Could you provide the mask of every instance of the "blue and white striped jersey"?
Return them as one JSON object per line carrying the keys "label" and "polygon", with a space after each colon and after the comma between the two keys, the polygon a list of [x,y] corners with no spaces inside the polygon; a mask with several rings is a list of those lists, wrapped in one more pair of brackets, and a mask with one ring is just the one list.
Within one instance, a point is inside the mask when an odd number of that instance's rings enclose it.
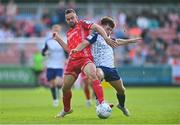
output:
{"label": "blue and white striped jersey", "polygon": [[101,35],[95,32],[91,34],[87,37],[87,39],[92,45],[92,53],[94,60],[96,66],[103,66],[111,68],[114,68],[115,67],[114,62],[114,53],[112,47],[109,46]]}

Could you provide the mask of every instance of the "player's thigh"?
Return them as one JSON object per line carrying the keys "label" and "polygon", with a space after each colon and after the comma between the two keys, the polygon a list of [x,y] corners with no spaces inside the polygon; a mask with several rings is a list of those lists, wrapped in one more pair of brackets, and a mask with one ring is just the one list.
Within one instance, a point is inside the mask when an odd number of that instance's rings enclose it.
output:
{"label": "player's thigh", "polygon": [[54,79],[51,79],[49,82],[50,87],[55,87],[55,84]]}
{"label": "player's thigh", "polygon": [[59,76],[56,76],[55,80],[55,84],[58,85],[62,86],[63,84],[63,78]]}
{"label": "player's thigh", "polygon": [[83,69],[83,71],[86,75],[88,78],[93,79],[91,78],[96,76],[96,67],[94,63],[89,63],[85,65]]}
{"label": "player's thigh", "polygon": [[109,82],[114,89],[119,93],[124,93],[125,92],[125,88],[123,84],[123,82],[120,78],[119,80],[111,81]]}
{"label": "player's thigh", "polygon": [[62,85],[63,83],[63,69],[59,68],[60,69],[56,69],[55,76],[55,84],[58,85]]}
{"label": "player's thigh", "polygon": [[75,82],[76,81],[76,77],[72,75],[64,75],[63,84],[63,90],[67,90],[71,89],[71,88]]}
{"label": "player's thigh", "polygon": [[96,73],[99,80],[103,80],[104,78],[104,73],[102,69],[100,68],[96,68]]}
{"label": "player's thigh", "polygon": [[54,87],[55,85],[54,79],[55,80],[54,70],[50,68],[48,68],[47,71],[46,75],[47,79],[50,84],[50,87]]}

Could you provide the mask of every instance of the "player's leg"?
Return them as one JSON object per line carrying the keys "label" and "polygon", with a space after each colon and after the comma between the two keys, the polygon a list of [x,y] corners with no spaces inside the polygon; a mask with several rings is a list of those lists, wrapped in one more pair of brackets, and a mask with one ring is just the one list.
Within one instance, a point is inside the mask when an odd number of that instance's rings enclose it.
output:
{"label": "player's leg", "polygon": [[104,78],[104,73],[102,69],[100,68],[96,68],[96,72],[98,79],[102,81]]}
{"label": "player's leg", "polygon": [[55,80],[56,79],[53,79],[50,81],[51,93],[53,97],[53,105],[54,107],[58,107],[59,103],[59,97],[58,93],[59,95],[58,90]]}
{"label": "player's leg", "polygon": [[119,104],[124,107],[125,103],[125,88],[121,79],[119,80],[113,81],[109,81],[109,82],[113,88],[117,91],[117,94],[116,94],[118,98],[118,100],[122,100],[118,102],[120,103]]}
{"label": "player's leg", "polygon": [[[104,79],[104,75],[103,71],[99,68],[96,68],[96,74],[99,80],[102,81]],[[100,104],[99,103],[97,99],[97,97],[95,93],[94,94],[96,101],[96,105]]]}
{"label": "player's leg", "polygon": [[54,107],[57,107],[59,103],[58,98],[56,84],[54,81],[55,81],[54,70],[50,68],[48,68],[47,71],[47,79],[50,84],[51,94],[52,94],[53,102]]}
{"label": "player's leg", "polygon": [[56,76],[55,80],[55,84],[56,84],[58,88],[62,88],[63,84],[63,77],[61,76]]}
{"label": "player's leg", "polygon": [[116,95],[119,103],[117,106],[118,108],[122,110],[123,113],[127,116],[129,116],[129,112],[125,105],[125,98],[126,100],[125,91],[125,86],[124,88],[123,83],[121,79],[120,80],[112,81],[109,82],[113,88],[117,91]]}
{"label": "player's leg", "polygon": [[[102,69],[100,68],[96,68],[96,72],[98,79],[102,81],[104,78],[104,73]],[[109,106],[112,108],[114,105],[111,103],[109,103]]]}
{"label": "player's leg", "polygon": [[127,108],[125,106],[125,88],[123,84],[123,82],[120,77],[116,69],[115,68],[101,67],[104,73],[105,78],[107,82],[109,82],[113,88],[117,91],[116,96],[118,100],[119,104],[116,106],[120,109],[121,109],[126,116],[129,116],[129,112]]}
{"label": "player's leg", "polygon": [[125,106],[125,88],[121,79],[120,78],[118,73],[116,69],[115,68],[111,68],[102,66],[100,66],[97,71],[97,76],[99,76],[99,78],[103,78],[104,77],[106,81],[110,83],[113,88],[117,91],[117,97],[119,104],[116,106],[120,109],[121,109],[126,116],[129,116],[129,112],[127,108]]}
{"label": "player's leg", "polygon": [[91,81],[87,78],[82,78],[83,86],[84,91],[86,99],[86,106],[89,107],[91,106],[91,102],[90,91],[89,86],[90,88]]}
{"label": "player's leg", "polygon": [[63,95],[63,99],[64,111],[67,112],[71,109],[71,107],[70,103],[72,95],[71,90],[71,89],[73,85],[76,80],[76,79],[77,78],[72,75],[64,75],[64,77],[63,84],[64,82],[62,89]]}
{"label": "player's leg", "polygon": [[82,86],[84,91],[85,97],[87,101],[90,100],[90,93],[89,86],[91,82],[83,72],[81,72],[80,76],[79,74],[80,82],[81,86]]}
{"label": "player's leg", "polygon": [[57,91],[58,99],[60,99],[60,89],[62,88],[63,82],[63,78],[59,76],[56,76],[55,80],[54,81],[56,85]]}
{"label": "player's leg", "polygon": [[72,96],[71,89],[73,85],[76,80],[76,77],[72,75],[64,75],[63,82],[62,93],[63,91],[63,109],[60,113],[56,115],[56,118],[60,118],[65,116],[66,115],[71,113],[72,112],[71,105],[71,98]]}
{"label": "player's leg", "polygon": [[95,67],[94,63],[88,63],[84,66],[83,71],[86,75],[92,82],[93,89],[97,97],[100,104],[104,101],[103,90],[102,85],[101,87],[101,82],[98,78],[96,74],[96,65]]}
{"label": "player's leg", "polygon": [[61,89],[63,84],[63,69],[59,68],[57,69],[55,69],[55,76],[54,83],[56,87],[56,94],[58,98],[58,100],[61,98],[59,97],[60,95],[59,89]]}

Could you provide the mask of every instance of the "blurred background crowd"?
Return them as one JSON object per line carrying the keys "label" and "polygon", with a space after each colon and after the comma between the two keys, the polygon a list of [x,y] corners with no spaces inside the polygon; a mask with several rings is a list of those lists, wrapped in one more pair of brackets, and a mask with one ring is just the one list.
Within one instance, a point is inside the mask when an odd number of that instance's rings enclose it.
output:
{"label": "blurred background crowd", "polygon": [[[93,22],[99,23],[98,22],[102,16],[110,16],[114,18],[117,24],[112,37],[119,38],[128,38],[138,36],[142,36],[143,40],[135,44],[119,47],[115,49],[115,55],[116,65],[118,66],[126,64],[138,65],[155,64],[180,64],[180,9],[180,5],[172,5],[168,4],[164,5],[132,4],[113,4],[108,3],[100,4],[91,3],[87,4],[76,3],[74,0],[66,2],[67,1],[59,1],[59,3],[49,4],[48,3],[44,4],[19,4],[12,0],[6,3],[0,2],[0,41],[5,40],[8,38],[12,39],[19,38],[31,38],[35,37],[42,38],[46,37],[52,25],[59,23],[62,27],[62,34],[64,37],[67,30],[67,26],[65,21],[64,12],[65,8],[72,8],[76,10],[80,19],[87,19]],[[4,55],[4,53],[9,54],[10,58],[19,57],[21,58],[21,62],[25,61],[28,55],[23,53],[24,50],[20,49],[21,53],[11,52],[5,49],[5,45],[1,44],[0,51],[0,56],[1,60],[0,63],[7,63],[2,60],[6,60],[7,55]],[[30,51],[37,51],[31,47]],[[15,49],[14,49],[14,51],[20,51]]]}

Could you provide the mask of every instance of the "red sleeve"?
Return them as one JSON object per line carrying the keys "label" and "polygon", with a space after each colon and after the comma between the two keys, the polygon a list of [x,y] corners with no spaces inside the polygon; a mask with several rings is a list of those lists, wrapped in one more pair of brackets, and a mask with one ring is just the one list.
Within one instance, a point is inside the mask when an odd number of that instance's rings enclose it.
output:
{"label": "red sleeve", "polygon": [[81,23],[84,28],[89,30],[91,27],[93,23],[90,21],[86,20],[82,20]]}

